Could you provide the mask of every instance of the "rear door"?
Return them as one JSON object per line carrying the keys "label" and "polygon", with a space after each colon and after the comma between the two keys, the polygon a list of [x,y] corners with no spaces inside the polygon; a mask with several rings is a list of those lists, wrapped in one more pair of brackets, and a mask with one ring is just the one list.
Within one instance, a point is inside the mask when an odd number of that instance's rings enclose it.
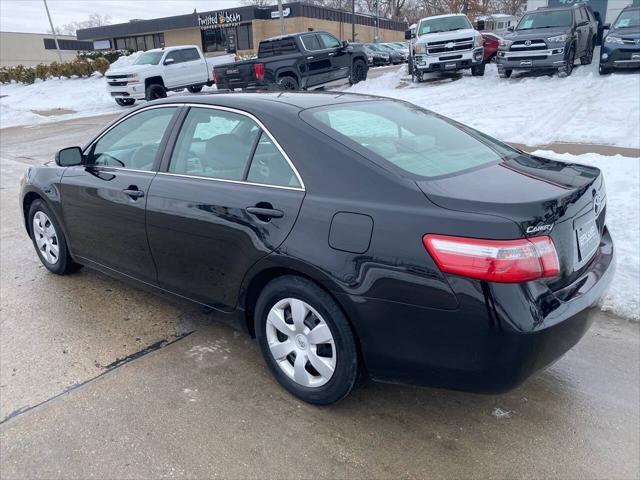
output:
{"label": "rear door", "polygon": [[243,112],[221,107],[192,106],[187,113],[172,150],[168,148],[160,172],[151,184],[147,202],[147,228],[149,242],[157,268],[159,284],[165,289],[222,310],[230,310],[235,307],[241,282],[248,269],[259,259],[275,249],[283,242],[294,224],[304,196],[303,182],[278,144],[255,118]]}
{"label": "rear door", "polygon": [[331,51],[325,48],[318,35],[314,33],[301,35],[300,39],[305,50],[304,64],[307,75],[307,86],[312,86],[324,83],[331,79],[333,67]]}
{"label": "rear door", "polygon": [[208,67],[204,58],[200,54],[196,48],[186,48],[181,51],[182,60],[181,67],[184,73],[183,81],[184,81],[183,85],[190,85],[204,83],[208,80],[208,73],[207,71]]}
{"label": "rear door", "polygon": [[348,77],[351,64],[351,56],[347,49],[342,47],[341,43],[337,38],[327,32],[318,33],[319,39],[324,49],[326,49],[331,62],[331,68],[330,79],[334,80]]}
{"label": "rear door", "polygon": [[166,141],[177,110],[175,106],[150,107],[133,114],[111,128],[100,137],[85,151],[86,161],[84,165],[67,168],[61,181],[61,194],[65,224],[71,250],[77,256],[149,283],[156,284],[156,271],[148,245],[145,224],[145,208],[148,190],[159,162],[159,155]]}
{"label": "rear door", "polygon": [[588,17],[584,8],[581,7],[574,10],[575,20],[577,24],[577,28],[576,26],[578,36],[577,45],[576,57],[581,56],[586,50],[589,38],[590,38],[590,25]]}

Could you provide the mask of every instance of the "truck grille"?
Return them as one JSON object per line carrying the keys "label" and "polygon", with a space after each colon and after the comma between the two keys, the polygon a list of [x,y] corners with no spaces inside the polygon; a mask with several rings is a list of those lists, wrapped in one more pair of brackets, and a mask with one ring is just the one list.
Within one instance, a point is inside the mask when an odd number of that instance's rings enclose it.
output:
{"label": "truck grille", "polygon": [[639,45],[640,47],[640,39],[629,38],[625,38],[623,37],[622,39],[623,43],[631,45]]}
{"label": "truck grille", "polygon": [[518,40],[513,42],[510,49],[512,51],[527,51],[544,50],[548,48],[544,40],[540,39],[536,39],[534,40]]}
{"label": "truck grille", "polygon": [[426,49],[427,55],[438,55],[455,52],[471,50],[473,46],[473,38],[469,37],[470,38],[464,38],[452,40],[430,42],[426,44]]}
{"label": "truck grille", "polygon": [[119,79],[123,79],[127,78],[127,75],[125,74],[121,75],[107,75],[107,79],[110,80]]}
{"label": "truck grille", "polygon": [[126,86],[127,84],[127,82],[125,81],[109,81],[108,84],[110,86]]}

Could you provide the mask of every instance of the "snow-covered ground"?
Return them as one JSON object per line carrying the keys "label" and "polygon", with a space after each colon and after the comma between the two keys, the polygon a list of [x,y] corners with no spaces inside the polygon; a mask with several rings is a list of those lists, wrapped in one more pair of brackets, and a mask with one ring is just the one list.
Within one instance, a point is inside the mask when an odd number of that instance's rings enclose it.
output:
{"label": "snow-covered ground", "polygon": [[454,119],[502,140],[534,146],[557,142],[601,144],[636,148],[640,147],[640,75],[636,72],[615,73],[607,76],[599,76],[596,62],[591,65],[576,67],[570,77],[562,79],[557,76],[520,76],[516,74],[510,79],[499,78],[495,64],[487,65],[484,77],[473,77],[465,71],[459,79],[454,75],[428,74],[424,83],[411,84],[405,66],[348,88],[344,91],[386,96],[406,100]]}
{"label": "snow-covered ground", "polygon": [[559,154],[549,151],[535,151],[536,155],[546,158],[595,166],[602,170],[605,180],[607,199],[607,225],[613,238],[616,251],[616,272],[608,293],[602,302],[602,309],[635,321],[640,321],[640,159],[620,156],[606,156],[594,154],[575,155],[567,154]]}

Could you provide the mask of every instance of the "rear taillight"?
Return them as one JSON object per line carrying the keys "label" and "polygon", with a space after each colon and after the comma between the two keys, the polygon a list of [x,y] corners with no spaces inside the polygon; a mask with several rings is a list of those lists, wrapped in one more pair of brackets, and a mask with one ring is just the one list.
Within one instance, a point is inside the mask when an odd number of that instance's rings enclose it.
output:
{"label": "rear taillight", "polygon": [[255,65],[254,63],[254,68],[255,76],[257,80],[262,81],[264,78],[264,64],[260,63],[256,63]]}
{"label": "rear taillight", "polygon": [[552,277],[559,274],[559,263],[555,247],[550,237],[544,236],[514,240],[488,240],[427,234],[423,238],[423,244],[442,272],[449,273],[492,282],[507,283],[524,282],[546,277]]}
{"label": "rear taillight", "polygon": [[234,55],[234,62],[236,62],[240,61],[240,57],[238,55]]}
{"label": "rear taillight", "polygon": [[212,70],[212,80],[213,84],[216,84],[217,82],[217,76],[215,70],[216,69]]}

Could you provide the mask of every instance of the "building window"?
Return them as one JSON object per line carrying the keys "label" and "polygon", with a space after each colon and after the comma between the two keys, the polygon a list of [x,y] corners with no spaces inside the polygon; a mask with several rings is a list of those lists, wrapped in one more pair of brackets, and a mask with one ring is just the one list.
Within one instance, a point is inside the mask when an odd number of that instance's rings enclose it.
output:
{"label": "building window", "polygon": [[156,48],[160,48],[165,46],[164,41],[164,33],[156,33],[158,34],[153,34],[120,38],[115,38],[115,48],[119,50],[131,50],[135,51],[140,50],[144,51]]}
{"label": "building window", "polygon": [[251,24],[247,24],[236,27],[231,27],[211,29],[202,31],[202,42],[205,52],[226,52],[229,46],[229,39],[230,35],[235,35],[237,50],[251,50],[253,47],[253,41]]}

